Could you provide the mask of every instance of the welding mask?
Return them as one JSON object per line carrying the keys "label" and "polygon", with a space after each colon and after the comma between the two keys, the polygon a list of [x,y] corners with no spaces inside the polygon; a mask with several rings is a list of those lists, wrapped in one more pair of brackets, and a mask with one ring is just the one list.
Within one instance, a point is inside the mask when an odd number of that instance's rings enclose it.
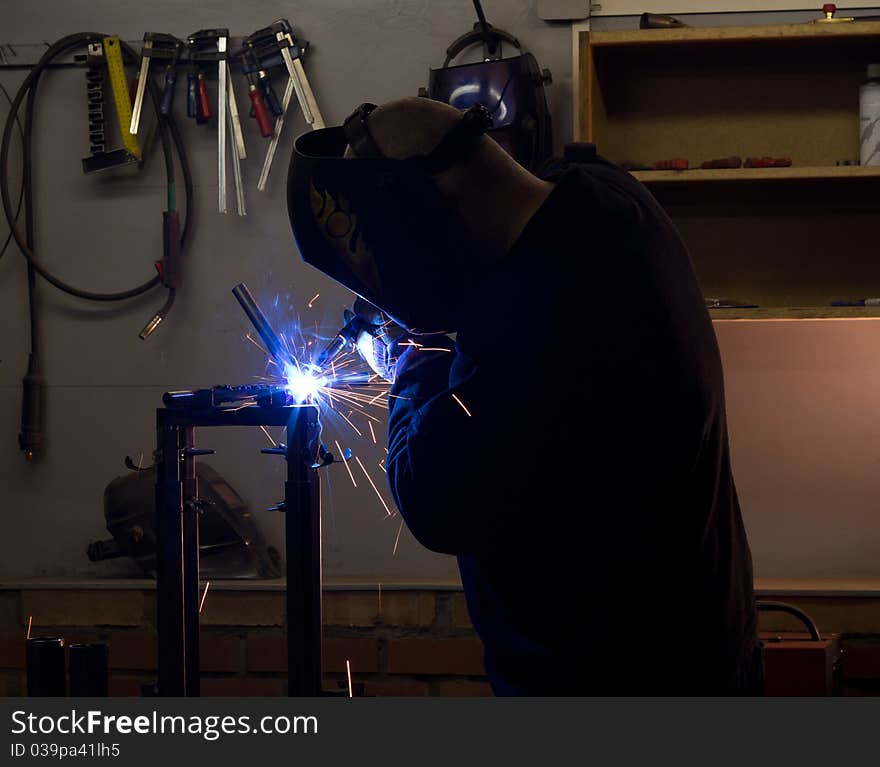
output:
{"label": "welding mask", "polygon": [[[452,201],[442,194],[430,177],[466,159],[477,147],[482,135],[491,125],[491,117],[482,105],[469,109],[430,153],[403,160],[383,157],[367,129],[367,117],[376,106],[364,103],[341,126],[307,132],[296,140],[288,177],[288,209],[296,243],[303,260],[375,306],[412,333],[446,332],[457,329],[461,305],[468,287],[482,276],[481,270],[491,259],[484,246],[468,233]],[[351,146],[354,157],[344,157],[347,145]]]}
{"label": "welding mask", "polygon": [[[525,168],[535,173],[552,152],[552,126],[543,85],[552,81],[549,70],[540,70],[532,53],[523,52],[519,41],[509,33],[489,25],[485,31],[475,25],[475,29],[455,40],[449,48],[442,68],[430,70],[428,89],[421,89],[420,94],[464,110],[477,103],[485,105],[493,118],[493,128],[487,133]],[[450,62],[467,48],[478,43],[483,43],[483,62],[451,66]],[[520,51],[518,56],[501,58],[503,41]]]}

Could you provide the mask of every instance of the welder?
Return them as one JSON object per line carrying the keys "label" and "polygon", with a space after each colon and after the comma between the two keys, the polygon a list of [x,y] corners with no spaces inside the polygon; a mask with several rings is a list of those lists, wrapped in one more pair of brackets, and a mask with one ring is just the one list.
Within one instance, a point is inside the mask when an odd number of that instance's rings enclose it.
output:
{"label": "welder", "polygon": [[[571,144],[542,178],[527,171],[485,134],[492,120],[479,104],[463,112],[429,99],[405,99],[380,106],[362,105],[339,127],[305,133],[296,142],[288,184],[288,202],[296,243],[303,259],[357,294],[361,329],[374,328],[357,347],[393,383],[389,407],[387,474],[397,506],[413,535],[430,550],[456,555],[471,619],[484,644],[487,673],[496,695],[694,695],[761,694],[761,645],[757,637],[751,559],[730,464],[721,361],[713,329],[686,249],[668,216],[642,185],[586,144]],[[402,337],[384,331],[389,320],[401,328]]]}

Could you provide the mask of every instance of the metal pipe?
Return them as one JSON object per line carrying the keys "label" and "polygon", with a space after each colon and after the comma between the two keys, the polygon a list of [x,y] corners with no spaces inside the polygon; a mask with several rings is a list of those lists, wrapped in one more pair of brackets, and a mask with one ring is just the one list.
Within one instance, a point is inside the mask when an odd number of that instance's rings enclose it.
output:
{"label": "metal pipe", "polygon": [[241,282],[233,288],[232,292],[251,322],[270,354],[283,370],[285,365],[293,364],[291,357],[276,334],[245,284]]}
{"label": "metal pipe", "polygon": [[322,649],[321,645],[322,607],[321,521],[320,506],[320,479],[316,469],[312,468],[305,459],[308,454],[310,438],[318,427],[319,412],[316,406],[306,406],[297,409],[287,426],[287,480],[285,484],[285,533],[287,640],[288,658],[288,695],[292,697],[320,697],[322,690]]}

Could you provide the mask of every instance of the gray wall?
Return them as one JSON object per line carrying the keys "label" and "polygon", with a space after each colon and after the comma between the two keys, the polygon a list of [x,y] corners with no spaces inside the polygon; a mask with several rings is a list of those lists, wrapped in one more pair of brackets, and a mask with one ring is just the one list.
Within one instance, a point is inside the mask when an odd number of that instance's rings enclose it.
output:
{"label": "gray wall", "polygon": [[[101,493],[109,480],[123,472],[123,456],[150,456],[154,438],[154,410],[166,389],[246,382],[261,372],[261,354],[241,338],[248,327],[229,290],[244,279],[264,304],[281,295],[280,306],[302,307],[318,291],[314,317],[332,327],[348,297],[298,261],[288,229],[282,173],[294,134],[304,127],[298,118],[287,132],[267,192],[255,191],[262,153],[256,150],[243,167],[250,215],[243,219],[216,213],[215,133],[182,120],[197,184],[197,226],[185,269],[185,285],[171,317],[147,343],[137,340],[137,331],[162,299],[161,293],[108,311],[64,296],[40,284],[45,374],[48,382],[48,454],[42,462],[27,466],[17,449],[20,385],[28,353],[23,259],[12,249],[0,264],[0,316],[6,330],[0,343],[0,531],[4,543],[0,575],[122,572],[124,565],[93,567],[83,555],[87,541],[104,536]],[[876,506],[877,441],[880,322],[726,324],[717,328],[725,359],[734,464],[759,575],[880,575],[877,557],[880,521]],[[414,94],[452,39],[472,25],[470,1],[369,0],[364,2],[234,3],[223,0],[193,4],[171,0],[149,3],[36,1],[5,7],[1,42],[36,43],[76,31],[95,30],[137,40],[146,29],[178,33],[223,24],[237,35],[286,15],[314,45],[306,67],[328,124],[338,122],[359,102]],[[97,291],[127,287],[147,278],[161,249],[160,222],[164,191],[161,164],[156,157],[146,172],[129,179],[82,176],[78,160],[86,151],[82,72],[62,71],[46,76],[37,117],[37,243],[41,261],[67,280]],[[328,574],[388,578],[455,577],[454,560],[425,552],[404,531],[396,556],[391,556],[398,522],[384,520],[384,510],[363,481],[355,491],[341,466],[333,468],[325,501],[325,560]],[[549,91],[558,146],[571,137],[571,29],[538,21],[531,0],[484,0],[489,20],[516,33],[555,76]],[[212,462],[250,503],[270,538],[280,543],[281,520],[261,510],[278,500],[282,468],[278,460],[258,455],[267,440],[258,429],[200,431],[198,443],[218,449]],[[352,443],[367,466],[375,466],[383,455],[381,447]],[[249,148],[262,146],[251,120],[247,121]],[[0,72],[7,89],[18,85],[20,73]]]}

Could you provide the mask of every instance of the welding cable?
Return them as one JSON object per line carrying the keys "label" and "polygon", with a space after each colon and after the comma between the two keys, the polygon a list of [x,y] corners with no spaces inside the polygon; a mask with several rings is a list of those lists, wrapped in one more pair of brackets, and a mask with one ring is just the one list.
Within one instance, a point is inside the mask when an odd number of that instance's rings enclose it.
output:
{"label": "welding cable", "polygon": [[[15,213],[15,220],[17,221],[20,215],[24,199],[24,187],[23,183],[19,191],[19,195]],[[13,235],[10,230],[0,250],[0,259],[2,259],[12,240]],[[12,98],[4,85],[0,82],[0,90],[11,108],[12,105]],[[17,115],[15,119],[22,144],[24,143],[24,130]]]}
{"label": "welding cable", "polygon": [[[94,33],[78,33],[62,38],[50,46],[30,72],[13,99],[0,146],[0,192],[4,213],[10,226],[10,232],[30,266],[44,279],[63,292],[82,299],[103,302],[119,301],[142,295],[160,283],[161,278],[158,274],[137,287],[125,291],[102,293],[83,290],[67,283],[51,273],[37,261],[33,249],[15,223],[9,191],[8,156],[13,124],[26,94],[34,100],[40,76],[56,58],[84,45],[101,41],[105,35]],[[172,117],[160,114],[160,96],[156,85],[151,80],[148,84],[152,103],[158,116],[158,126],[165,162],[168,191],[169,211],[176,211],[175,173],[172,142],[177,153],[184,181],[186,204],[186,216],[181,230],[180,243],[184,245],[191,229],[193,190],[192,179],[186,154],[180,134]],[[24,143],[25,177],[30,178],[32,147],[32,121],[26,121]],[[162,320],[174,301],[174,291],[171,285],[167,301],[150,322],[154,327]],[[122,50],[129,60],[137,60],[137,56],[131,47],[122,42]],[[32,220],[33,212],[26,204],[26,216]],[[25,190],[25,199],[33,193]]]}
{"label": "welding cable", "polygon": [[813,641],[818,641],[822,638],[816,625],[810,617],[804,611],[797,607],[788,603],[765,600],[757,600],[756,607],[758,612],[783,612],[798,618],[804,625]]}

